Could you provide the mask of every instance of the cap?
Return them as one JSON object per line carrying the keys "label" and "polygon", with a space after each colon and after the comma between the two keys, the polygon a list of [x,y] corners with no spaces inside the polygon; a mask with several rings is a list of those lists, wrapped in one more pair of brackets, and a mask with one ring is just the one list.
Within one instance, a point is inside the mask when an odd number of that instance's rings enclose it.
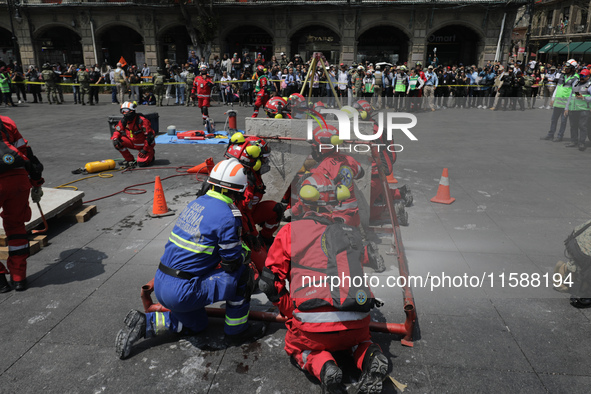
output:
{"label": "cap", "polygon": [[591,74],[589,70],[588,69],[584,69],[578,74],[581,76],[589,76]]}
{"label": "cap", "polygon": [[428,69],[433,69],[433,67],[434,66],[430,65],[429,64]]}

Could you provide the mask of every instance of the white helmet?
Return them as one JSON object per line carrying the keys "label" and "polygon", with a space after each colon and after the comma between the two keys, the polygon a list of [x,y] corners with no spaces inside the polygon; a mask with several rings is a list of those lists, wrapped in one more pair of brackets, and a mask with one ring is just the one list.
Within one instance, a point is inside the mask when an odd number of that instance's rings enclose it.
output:
{"label": "white helmet", "polygon": [[566,66],[571,66],[569,67],[577,68],[578,64],[574,59],[571,59],[566,62]]}
{"label": "white helmet", "polygon": [[231,158],[231,159],[220,161],[213,169],[207,181],[210,184],[221,187],[225,189],[231,190],[239,192],[244,192],[248,183],[246,170],[242,164],[235,158]]}
{"label": "white helmet", "polygon": [[135,112],[137,108],[137,105],[133,102],[132,102],[127,101],[122,104],[121,103],[120,111],[121,113],[129,111]]}

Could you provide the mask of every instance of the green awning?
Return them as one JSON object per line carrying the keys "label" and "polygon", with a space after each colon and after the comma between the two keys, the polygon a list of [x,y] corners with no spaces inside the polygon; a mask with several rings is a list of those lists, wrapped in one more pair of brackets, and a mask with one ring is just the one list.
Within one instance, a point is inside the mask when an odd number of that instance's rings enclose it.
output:
{"label": "green awning", "polygon": [[569,45],[565,43],[564,47],[559,50],[553,49],[554,54],[555,53],[561,54],[565,54],[572,53],[570,54],[577,53],[583,53],[581,52],[576,52],[577,48],[583,44],[582,42],[571,42],[570,45]]}
{"label": "green awning", "polygon": [[548,53],[555,53],[553,54],[559,53],[560,50],[567,47],[567,43],[565,42],[559,42],[561,43],[557,43]]}
{"label": "green awning", "polygon": [[571,53],[580,54],[584,54],[590,52],[591,52],[591,42],[582,42],[581,45],[577,46],[578,47],[573,50],[574,49],[571,49]]}
{"label": "green awning", "polygon": [[542,54],[546,53],[550,53],[549,51],[556,45],[558,44],[556,43],[548,43],[537,52]]}

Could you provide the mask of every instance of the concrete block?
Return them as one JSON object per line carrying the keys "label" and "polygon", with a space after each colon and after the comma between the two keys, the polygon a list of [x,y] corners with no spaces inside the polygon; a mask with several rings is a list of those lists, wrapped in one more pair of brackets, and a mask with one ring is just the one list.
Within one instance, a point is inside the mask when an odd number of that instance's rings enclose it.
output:
{"label": "concrete block", "polygon": [[[84,196],[84,192],[64,189],[42,188],[44,193],[40,203],[42,209],[46,220],[56,216],[73,205],[80,202]],[[30,221],[26,223],[26,231],[30,230],[42,223],[42,218],[36,204],[29,200],[29,205],[32,211],[32,216]],[[0,233],[4,233],[3,226]],[[0,219],[0,223],[2,223],[1,217]]]}

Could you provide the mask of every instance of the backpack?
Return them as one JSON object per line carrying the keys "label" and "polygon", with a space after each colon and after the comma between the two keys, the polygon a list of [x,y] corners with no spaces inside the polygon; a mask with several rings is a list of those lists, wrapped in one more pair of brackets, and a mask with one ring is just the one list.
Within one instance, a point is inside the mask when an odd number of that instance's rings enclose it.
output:
{"label": "backpack", "polygon": [[528,88],[527,89],[531,88],[534,82],[534,78],[530,76],[526,76],[528,77],[525,77],[525,81],[524,88]]}
{"label": "backpack", "polygon": [[[322,307],[331,306],[341,311],[369,312],[374,306],[375,300],[371,291],[362,281],[352,279],[364,275],[361,263],[363,248],[362,237],[357,229],[340,223],[332,223],[326,226],[318,241],[326,258],[291,260],[291,279],[289,283],[302,285],[290,291],[294,306],[301,311],[309,311]],[[338,277],[350,277],[352,281],[343,280],[340,286],[331,288],[329,279],[328,286],[321,285],[325,278]]]}
{"label": "backpack", "polygon": [[591,298],[591,258],[591,221],[575,228],[572,233],[568,236],[564,242],[565,246],[565,256],[570,260],[566,263],[561,261],[556,265],[555,272],[561,274],[562,280],[558,287],[556,282],[554,285],[557,290],[567,292],[580,297]]}
{"label": "backpack", "polygon": [[77,76],[78,78],[78,82],[84,82],[88,81],[88,73],[84,71],[80,71]]}

